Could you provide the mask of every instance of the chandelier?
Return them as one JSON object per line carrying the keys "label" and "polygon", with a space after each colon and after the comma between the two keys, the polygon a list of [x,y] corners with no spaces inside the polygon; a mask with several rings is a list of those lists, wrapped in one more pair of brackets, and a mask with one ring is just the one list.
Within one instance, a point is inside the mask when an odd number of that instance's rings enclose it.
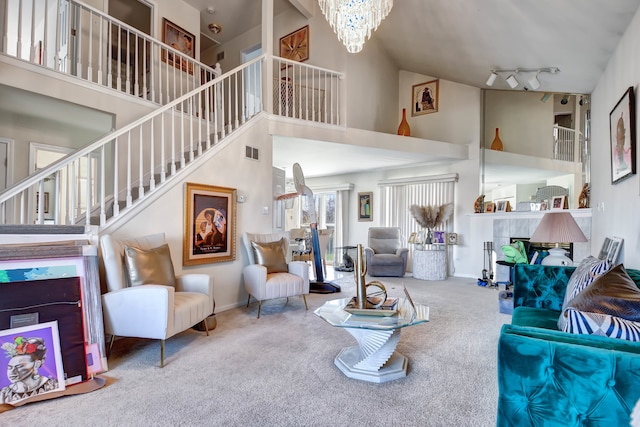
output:
{"label": "chandelier", "polygon": [[365,38],[370,38],[372,31],[376,30],[381,21],[388,15],[393,5],[393,0],[318,0],[320,8],[340,41],[346,46],[348,52],[352,53],[356,53],[362,50]]}

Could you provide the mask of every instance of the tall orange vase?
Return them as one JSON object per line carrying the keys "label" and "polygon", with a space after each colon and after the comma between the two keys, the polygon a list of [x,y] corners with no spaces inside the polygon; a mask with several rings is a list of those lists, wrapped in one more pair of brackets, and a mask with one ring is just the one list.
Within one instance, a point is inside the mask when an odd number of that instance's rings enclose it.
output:
{"label": "tall orange vase", "polygon": [[496,128],[495,133],[495,137],[490,147],[492,150],[503,151],[503,144],[499,136],[499,128]]}
{"label": "tall orange vase", "polygon": [[410,136],[410,127],[406,119],[406,108],[403,108],[402,113],[402,119],[399,126],[397,131],[398,135],[406,136]]}

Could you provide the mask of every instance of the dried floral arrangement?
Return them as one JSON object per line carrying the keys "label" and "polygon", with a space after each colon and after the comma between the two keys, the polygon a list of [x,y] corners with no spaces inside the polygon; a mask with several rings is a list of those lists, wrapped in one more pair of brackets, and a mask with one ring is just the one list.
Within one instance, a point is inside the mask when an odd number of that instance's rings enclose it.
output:
{"label": "dried floral arrangement", "polygon": [[448,220],[453,212],[453,202],[439,206],[430,206],[432,205],[422,206],[414,205],[410,206],[410,212],[419,225],[430,230],[431,230],[441,225]]}

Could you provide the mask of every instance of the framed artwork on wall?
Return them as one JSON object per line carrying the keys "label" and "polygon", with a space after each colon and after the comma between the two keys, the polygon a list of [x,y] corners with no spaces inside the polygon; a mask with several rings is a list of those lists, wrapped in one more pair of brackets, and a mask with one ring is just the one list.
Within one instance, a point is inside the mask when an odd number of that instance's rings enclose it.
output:
{"label": "framed artwork on wall", "polygon": [[636,120],[635,113],[635,100],[633,87],[629,87],[613,109],[610,114],[610,140],[611,162],[611,183],[615,184],[626,178],[636,173],[636,145],[635,124]]}
{"label": "framed artwork on wall", "polygon": [[[195,58],[196,41],[195,36],[163,17],[163,36],[162,41],[166,44],[192,58]],[[182,70],[193,74],[193,62],[187,61],[170,51],[162,48],[162,61]]]}
{"label": "framed artwork on wall", "polygon": [[428,82],[417,84],[412,86],[412,116],[417,116],[437,112],[438,110],[439,88],[439,79],[428,81]]}
{"label": "framed artwork on wall", "polygon": [[236,189],[191,183],[186,183],[185,226],[183,245],[183,266],[194,265],[235,260],[235,247]]}
{"label": "framed artwork on wall", "polygon": [[283,58],[301,62],[305,61],[309,59],[309,26],[307,25],[280,38],[280,57]]}
{"label": "framed artwork on wall", "polygon": [[359,192],[358,195],[358,221],[373,221],[372,208],[372,192]]}

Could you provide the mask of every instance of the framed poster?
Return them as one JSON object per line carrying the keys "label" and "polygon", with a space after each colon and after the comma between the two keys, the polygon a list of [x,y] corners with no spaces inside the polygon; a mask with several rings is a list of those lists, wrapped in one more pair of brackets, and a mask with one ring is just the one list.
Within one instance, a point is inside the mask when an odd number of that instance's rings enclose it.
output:
{"label": "framed poster", "polygon": [[439,83],[439,79],[413,85],[412,90],[412,116],[417,116],[436,112],[438,111]]}
{"label": "framed poster", "polygon": [[[195,58],[195,53],[196,41],[195,36],[163,17],[163,42],[191,58]],[[193,62],[186,60],[173,52],[166,49],[162,49],[162,61],[181,69],[183,71],[187,71],[193,75]]]}
{"label": "framed poster", "polygon": [[185,224],[183,247],[183,266],[194,265],[235,260],[235,247],[236,189],[230,188],[191,183],[186,183]]}
{"label": "framed poster", "polygon": [[372,208],[372,192],[359,192],[358,195],[358,221],[373,221]]}
{"label": "framed poster", "polygon": [[615,184],[626,178],[636,173],[636,145],[635,124],[636,120],[635,113],[635,100],[633,87],[629,87],[625,93],[610,113],[610,140],[611,162],[611,183]]}
{"label": "framed poster", "polygon": [[280,38],[280,57],[283,58],[301,62],[305,61],[309,59],[309,26],[308,25],[299,29]]}
{"label": "framed poster", "polygon": [[0,376],[0,395],[3,399],[3,403],[15,404],[30,397],[65,390],[65,382],[57,321],[43,323],[0,331],[0,346],[5,357],[2,358],[4,364],[6,375]]}

